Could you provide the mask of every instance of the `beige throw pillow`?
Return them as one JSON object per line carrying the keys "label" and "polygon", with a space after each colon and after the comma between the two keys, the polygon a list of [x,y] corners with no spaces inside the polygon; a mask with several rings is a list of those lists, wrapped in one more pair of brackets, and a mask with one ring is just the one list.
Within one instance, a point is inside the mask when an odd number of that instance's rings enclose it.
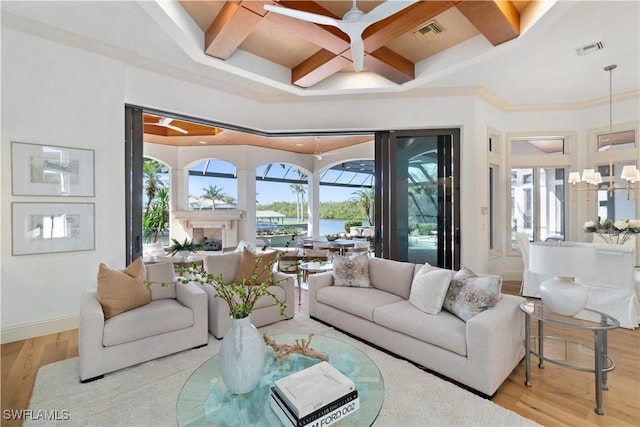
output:
{"label": "beige throw pillow", "polygon": [[148,304],[151,300],[151,295],[149,290],[144,283],[145,277],[145,267],[140,256],[124,270],[114,270],[110,269],[104,264],[100,262],[97,280],[97,298],[103,308],[105,319],[108,319],[123,312]]}
{"label": "beige throw pillow", "polygon": [[425,264],[414,278],[412,284],[409,299],[410,303],[423,312],[434,315],[440,312],[451,281],[452,271],[444,269],[433,269],[430,265]]}
{"label": "beige throw pillow", "polygon": [[[258,255],[245,248],[242,253],[240,264],[236,274],[235,283],[241,283],[243,279],[247,285],[251,284],[260,285],[272,276],[272,268],[277,256],[277,251],[265,252],[260,255]],[[251,281],[251,277],[254,273],[254,267],[257,278],[254,284]],[[259,262],[256,268],[255,262]]]}
{"label": "beige throw pillow", "polygon": [[368,264],[369,264],[368,254],[365,253],[357,256],[349,257],[337,255],[334,256],[333,263],[333,277],[335,286],[366,287],[371,287],[369,276]]}
{"label": "beige throw pillow", "polygon": [[442,307],[466,322],[476,315],[494,306],[500,299],[502,280],[501,276],[478,276],[472,271],[465,266],[453,276]]}

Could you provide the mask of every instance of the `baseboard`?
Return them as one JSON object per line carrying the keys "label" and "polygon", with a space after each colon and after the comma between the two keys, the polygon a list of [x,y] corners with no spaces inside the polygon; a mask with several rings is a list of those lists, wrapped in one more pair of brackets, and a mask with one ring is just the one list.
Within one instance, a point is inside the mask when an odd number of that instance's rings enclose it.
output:
{"label": "baseboard", "polygon": [[0,340],[1,344],[42,336],[66,331],[78,328],[79,322],[79,315],[71,315],[48,320],[8,327],[0,329]]}

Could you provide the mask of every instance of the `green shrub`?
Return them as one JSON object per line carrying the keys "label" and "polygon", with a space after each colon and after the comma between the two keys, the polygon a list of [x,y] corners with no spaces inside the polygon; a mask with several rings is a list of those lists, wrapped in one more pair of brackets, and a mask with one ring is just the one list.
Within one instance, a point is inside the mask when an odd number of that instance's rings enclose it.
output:
{"label": "green shrub", "polygon": [[349,233],[351,227],[355,227],[362,226],[362,221],[346,221],[344,226],[345,228],[345,232]]}

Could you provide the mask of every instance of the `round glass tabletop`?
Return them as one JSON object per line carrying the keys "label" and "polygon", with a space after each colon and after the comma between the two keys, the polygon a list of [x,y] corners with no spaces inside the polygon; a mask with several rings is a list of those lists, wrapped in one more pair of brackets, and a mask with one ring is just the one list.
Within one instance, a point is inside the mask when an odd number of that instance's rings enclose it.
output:
{"label": "round glass tabletop", "polygon": [[[316,364],[319,360],[296,354],[277,361],[271,347],[267,346],[263,374],[258,385],[252,392],[240,395],[231,394],[226,388],[220,373],[220,359],[218,354],[210,358],[197,368],[183,386],[178,398],[176,412],[178,426],[278,426],[282,425],[270,408],[269,399],[269,391],[275,380]],[[312,348],[329,356],[329,363],[354,381],[360,400],[360,408],[334,425],[371,425],[377,417],[382,406],[384,395],[384,387],[382,375],[375,364],[364,352],[350,344],[335,338],[314,334],[311,343]],[[270,337],[280,344],[294,344],[296,339],[309,338],[306,334],[276,334]]]}

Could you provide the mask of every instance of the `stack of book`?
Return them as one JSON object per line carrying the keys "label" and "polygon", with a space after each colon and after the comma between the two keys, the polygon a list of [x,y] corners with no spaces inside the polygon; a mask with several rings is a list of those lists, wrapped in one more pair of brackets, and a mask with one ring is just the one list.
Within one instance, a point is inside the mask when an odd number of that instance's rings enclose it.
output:
{"label": "stack of book", "polygon": [[359,398],[354,382],[325,361],[275,381],[270,393],[270,407],[286,427],[327,427],[351,414],[359,408]]}

